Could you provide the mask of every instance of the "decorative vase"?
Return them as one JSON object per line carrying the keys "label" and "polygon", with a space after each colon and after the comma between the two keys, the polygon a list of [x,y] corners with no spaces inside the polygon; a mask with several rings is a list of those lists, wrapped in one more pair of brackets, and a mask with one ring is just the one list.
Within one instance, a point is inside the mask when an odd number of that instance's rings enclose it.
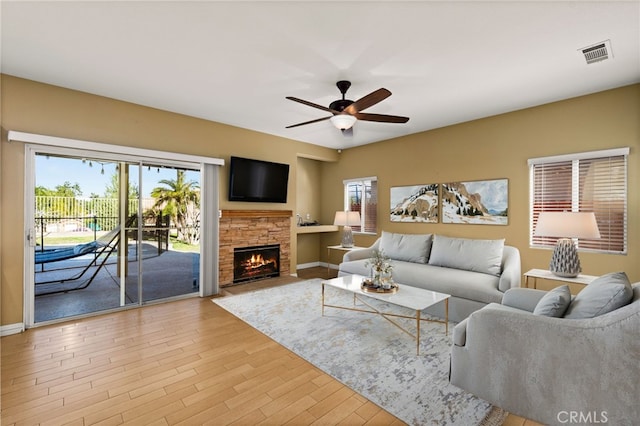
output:
{"label": "decorative vase", "polygon": [[[390,259],[380,250],[374,250],[373,256],[365,263],[365,267],[371,267],[370,274],[370,280],[375,287],[382,288],[386,277],[389,277],[386,281],[390,281],[391,273],[391,266]],[[383,288],[387,289],[391,288],[391,286]]]}
{"label": "decorative vase", "polygon": [[381,279],[381,287],[384,289],[389,289],[392,287],[393,283],[392,276],[390,271],[387,271],[382,274]]}
{"label": "decorative vase", "polygon": [[377,269],[374,268],[373,271],[372,277],[372,281],[375,286],[381,286],[382,279],[381,278],[381,271]]}

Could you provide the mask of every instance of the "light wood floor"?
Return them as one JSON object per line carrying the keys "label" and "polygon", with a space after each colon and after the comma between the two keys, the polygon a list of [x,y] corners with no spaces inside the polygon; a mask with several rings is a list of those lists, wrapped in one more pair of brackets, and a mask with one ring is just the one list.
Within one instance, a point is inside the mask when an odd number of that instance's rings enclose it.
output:
{"label": "light wood floor", "polygon": [[[103,425],[136,424],[169,425],[228,424],[249,425],[258,424],[403,425],[401,421],[214,304],[207,298],[192,298],[33,329],[1,338],[1,425]],[[292,276],[227,288],[226,292],[234,294],[268,286],[279,285],[297,281]],[[300,278],[327,277],[326,268],[312,268],[297,272]],[[510,415],[504,425],[532,426],[536,423]]]}

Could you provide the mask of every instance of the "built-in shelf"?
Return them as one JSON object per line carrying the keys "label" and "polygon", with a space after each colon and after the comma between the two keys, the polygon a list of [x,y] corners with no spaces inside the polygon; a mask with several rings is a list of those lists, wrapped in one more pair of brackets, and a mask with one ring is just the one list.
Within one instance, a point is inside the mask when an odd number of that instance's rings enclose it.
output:
{"label": "built-in shelf", "polygon": [[297,234],[325,233],[326,232],[334,232],[338,231],[338,225],[316,225],[314,226],[297,226],[296,229]]}

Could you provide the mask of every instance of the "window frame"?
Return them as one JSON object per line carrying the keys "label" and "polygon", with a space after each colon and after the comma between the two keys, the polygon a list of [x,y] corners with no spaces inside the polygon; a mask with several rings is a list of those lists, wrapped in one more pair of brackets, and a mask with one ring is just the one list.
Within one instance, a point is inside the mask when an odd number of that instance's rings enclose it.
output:
{"label": "window frame", "polygon": [[[556,244],[557,238],[533,236],[539,213],[546,211],[594,211],[603,239],[601,244],[597,240],[573,239],[579,251],[597,253],[626,255],[628,248],[628,157],[630,148],[620,148],[528,159],[529,173],[529,248],[553,249]],[[585,171],[590,171],[580,165],[596,165],[610,163],[605,175],[597,170],[589,175],[593,188],[589,196],[606,194],[601,185],[610,185],[623,195],[622,201],[611,198],[600,204],[600,208],[593,209],[594,199],[584,197],[585,193],[581,185],[586,185]],[[622,214],[617,226],[611,226],[611,213]],[[545,174],[553,172],[561,177],[547,181]],[[564,198],[553,193],[563,191],[570,192],[570,201],[566,193]],[[622,173],[615,173],[615,166],[623,167]],[[585,204],[592,207],[580,209]],[[544,185],[549,186],[549,191],[545,190]],[[550,194],[545,201],[545,193]],[[601,226],[608,223],[610,226]],[[616,244],[621,249],[616,249]]]}
{"label": "window frame", "polygon": [[[377,235],[377,216],[378,198],[377,194],[378,180],[376,176],[347,179],[343,180],[344,208],[345,211],[351,211],[349,185],[358,184],[365,188],[368,186],[371,187],[375,186],[374,193],[375,191],[375,205],[373,221],[373,230],[370,225],[368,230],[366,224],[367,214],[367,202],[360,202],[360,218],[361,222],[359,226],[353,226],[353,234],[370,235]],[[376,185],[372,185],[374,181]],[[368,218],[371,218],[370,213]]]}

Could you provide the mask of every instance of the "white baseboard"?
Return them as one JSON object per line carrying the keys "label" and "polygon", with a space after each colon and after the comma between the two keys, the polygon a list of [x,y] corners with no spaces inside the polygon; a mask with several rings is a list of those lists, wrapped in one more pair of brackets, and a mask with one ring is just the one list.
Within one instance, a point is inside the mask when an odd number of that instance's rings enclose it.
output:
{"label": "white baseboard", "polygon": [[[339,269],[339,265],[335,264],[329,264],[328,267],[331,269],[337,270]],[[327,265],[325,262],[323,266],[328,266]]]}
{"label": "white baseboard", "polygon": [[340,267],[338,266],[340,265],[330,264],[328,266],[326,262],[312,262],[310,263],[301,264],[297,265],[297,270],[304,269],[305,269],[313,267],[322,267],[327,268],[327,265],[330,269],[334,269],[336,270]]}
{"label": "white baseboard", "polygon": [[0,336],[4,336],[21,333],[25,330],[24,323],[17,323],[15,324],[11,324],[0,326]]}
{"label": "white baseboard", "polygon": [[326,263],[316,262],[312,262],[308,263],[302,264],[297,265],[297,269],[305,269],[314,267],[325,266],[326,268]]}

